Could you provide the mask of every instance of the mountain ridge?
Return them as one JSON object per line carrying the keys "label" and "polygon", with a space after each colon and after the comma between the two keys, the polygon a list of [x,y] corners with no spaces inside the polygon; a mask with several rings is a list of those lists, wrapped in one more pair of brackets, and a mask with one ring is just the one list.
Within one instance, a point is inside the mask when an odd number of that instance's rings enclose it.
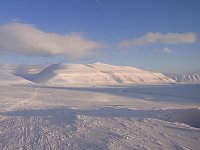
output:
{"label": "mountain ridge", "polygon": [[116,66],[99,62],[95,62],[97,63],[89,64],[62,64],[64,63],[53,64],[47,67],[40,72],[39,73],[30,75],[26,77],[29,80],[36,83],[49,85],[56,86],[77,86],[98,85],[113,85],[136,84],[155,84],[170,83],[175,82],[167,77],[160,73],[148,71],[145,71],[137,68],[124,66]]}
{"label": "mountain ridge", "polygon": [[200,83],[200,70],[197,70],[188,72],[180,73],[166,73],[165,75],[170,78],[178,82],[189,83]]}

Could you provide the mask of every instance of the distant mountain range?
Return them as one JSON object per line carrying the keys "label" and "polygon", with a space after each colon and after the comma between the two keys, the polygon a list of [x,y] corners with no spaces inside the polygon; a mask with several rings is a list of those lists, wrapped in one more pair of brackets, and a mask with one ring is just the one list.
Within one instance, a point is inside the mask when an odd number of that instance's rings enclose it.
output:
{"label": "distant mountain range", "polygon": [[174,74],[176,73],[166,73],[165,75],[170,78],[178,82],[191,83],[200,83],[200,70],[195,70],[197,71],[193,71],[184,73]]}
{"label": "distant mountain range", "polygon": [[130,84],[128,85],[135,84],[157,84],[170,83],[174,82],[173,80],[160,73],[150,72],[151,71],[146,71],[132,67],[120,66],[115,66],[98,62],[97,63],[91,64],[54,64],[47,67],[45,69],[38,73],[32,74],[21,74],[22,77],[26,79],[36,83],[54,86],[74,86],[107,85],[125,85]]}
{"label": "distant mountain range", "polygon": [[116,85],[153,84],[161,84],[178,82],[185,83],[200,83],[200,70],[193,71],[189,72],[176,74],[174,73],[169,73],[163,74],[155,72],[147,71],[132,67],[122,66],[116,66],[98,62],[91,64],[66,64],[58,63],[60,64],[55,64],[45,67],[45,65],[23,65],[17,66],[19,65],[0,65],[0,83],[17,84],[34,82],[35,83],[55,86],[85,86],[90,85],[88,86],[95,85]]}

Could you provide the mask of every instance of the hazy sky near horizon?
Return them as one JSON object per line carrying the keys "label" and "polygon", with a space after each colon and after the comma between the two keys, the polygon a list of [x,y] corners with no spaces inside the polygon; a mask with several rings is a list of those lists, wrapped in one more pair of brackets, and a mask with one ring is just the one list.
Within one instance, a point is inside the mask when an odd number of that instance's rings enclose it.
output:
{"label": "hazy sky near horizon", "polygon": [[200,1],[198,0],[105,0],[20,0],[0,0],[0,64],[49,64],[61,62],[74,63],[92,63],[98,61],[115,65],[124,65],[133,66],[144,69],[162,72],[182,72],[199,69],[200,59]]}

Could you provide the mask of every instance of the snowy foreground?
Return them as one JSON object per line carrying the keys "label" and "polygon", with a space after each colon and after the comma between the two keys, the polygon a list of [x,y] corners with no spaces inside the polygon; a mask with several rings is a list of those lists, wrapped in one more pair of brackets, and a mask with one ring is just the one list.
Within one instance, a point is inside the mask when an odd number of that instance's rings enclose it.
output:
{"label": "snowy foreground", "polygon": [[183,85],[166,85],[144,86],[146,85],[127,87],[50,87],[31,85],[12,85],[10,86],[0,85],[0,149],[34,149],[32,150],[55,149],[111,149],[115,150],[120,149],[179,149],[185,149],[200,150],[200,85]]}

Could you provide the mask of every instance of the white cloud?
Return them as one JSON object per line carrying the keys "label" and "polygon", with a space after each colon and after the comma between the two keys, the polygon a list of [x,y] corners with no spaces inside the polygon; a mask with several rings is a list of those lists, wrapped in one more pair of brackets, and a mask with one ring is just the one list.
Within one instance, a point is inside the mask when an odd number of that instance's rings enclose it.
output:
{"label": "white cloud", "polygon": [[144,45],[154,43],[160,43],[173,44],[177,44],[182,43],[189,44],[194,43],[197,39],[197,38],[196,34],[192,32],[178,33],[171,33],[163,34],[158,32],[152,33],[154,32],[150,32],[141,37],[135,38],[127,39],[120,41],[118,45],[121,47],[141,46]]}
{"label": "white cloud", "polygon": [[104,45],[102,44],[86,38],[80,33],[73,33],[66,35],[62,35],[55,33],[45,32],[38,29],[32,25],[28,24],[16,23],[12,23],[10,24],[1,25],[0,28],[0,52],[8,52],[26,55],[36,55],[40,56],[59,55],[63,55],[68,57],[77,58],[81,56],[87,55],[92,53],[94,51],[93,50],[104,47]]}
{"label": "white cloud", "polygon": [[169,48],[165,47],[164,49],[163,47],[163,51],[166,53],[171,53],[172,50]]}

